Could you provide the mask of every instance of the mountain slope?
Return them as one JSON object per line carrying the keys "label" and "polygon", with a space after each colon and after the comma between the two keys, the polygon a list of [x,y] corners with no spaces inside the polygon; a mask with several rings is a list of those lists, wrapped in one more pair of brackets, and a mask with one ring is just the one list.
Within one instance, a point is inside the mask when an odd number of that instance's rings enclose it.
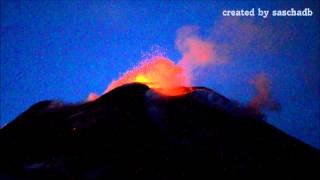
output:
{"label": "mountain slope", "polygon": [[320,155],[319,151],[288,135],[263,121],[264,117],[253,110],[242,106],[230,100],[207,88],[194,87],[192,92],[181,96],[173,97],[164,96],[141,84],[129,84],[115,89],[93,101],[80,104],[66,104],[55,101],[45,101],[35,104],[2,129],[0,138],[2,143],[0,166],[1,164],[0,177],[11,179],[204,179],[240,177],[266,179],[282,177],[286,179],[319,176],[316,169],[320,162]]}

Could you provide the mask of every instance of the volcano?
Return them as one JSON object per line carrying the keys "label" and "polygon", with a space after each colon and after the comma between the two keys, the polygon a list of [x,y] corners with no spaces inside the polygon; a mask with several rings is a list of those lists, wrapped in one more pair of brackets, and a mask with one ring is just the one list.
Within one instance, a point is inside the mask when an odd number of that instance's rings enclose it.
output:
{"label": "volcano", "polygon": [[202,87],[183,87],[188,93],[177,96],[169,96],[163,95],[143,84],[134,83],[117,87],[95,100],[78,104],[69,104],[57,101],[43,101],[35,104],[1,129],[1,142],[0,179],[160,179],[211,179],[236,178],[259,179],[281,178],[290,179],[301,177],[319,177],[320,152],[316,149],[285,133],[266,122],[264,116],[251,108],[231,100],[210,89]]}

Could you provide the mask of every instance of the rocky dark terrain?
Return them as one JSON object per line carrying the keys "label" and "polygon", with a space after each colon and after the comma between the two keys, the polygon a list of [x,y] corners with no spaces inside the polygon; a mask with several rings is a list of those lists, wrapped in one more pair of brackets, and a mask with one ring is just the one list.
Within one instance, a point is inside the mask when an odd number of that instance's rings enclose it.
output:
{"label": "rocky dark terrain", "polygon": [[151,180],[200,179],[221,179],[232,178],[261,179],[282,178],[286,179],[319,178],[320,154],[318,150],[290,136],[266,122],[264,116],[252,109],[231,100],[207,88],[193,87],[193,91],[182,96],[170,97],[161,95],[141,84],[129,84],[115,89],[105,94],[96,100],[79,104],[68,104],[57,101],[43,101],[35,104],[0,130],[1,149],[0,170],[0,179],[70,179],[74,180],[83,179],[147,179]]}

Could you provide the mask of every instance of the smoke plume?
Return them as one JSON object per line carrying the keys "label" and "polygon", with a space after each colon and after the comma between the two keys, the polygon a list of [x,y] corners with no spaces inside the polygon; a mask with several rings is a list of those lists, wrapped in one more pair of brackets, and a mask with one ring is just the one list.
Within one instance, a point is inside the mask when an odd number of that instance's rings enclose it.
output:
{"label": "smoke plume", "polygon": [[271,81],[270,81],[265,73],[261,73],[259,74],[250,82],[255,86],[256,90],[256,96],[253,97],[249,104],[249,105],[258,111],[260,111],[263,109],[272,110],[270,111],[275,111],[280,109],[280,105],[271,97]]}

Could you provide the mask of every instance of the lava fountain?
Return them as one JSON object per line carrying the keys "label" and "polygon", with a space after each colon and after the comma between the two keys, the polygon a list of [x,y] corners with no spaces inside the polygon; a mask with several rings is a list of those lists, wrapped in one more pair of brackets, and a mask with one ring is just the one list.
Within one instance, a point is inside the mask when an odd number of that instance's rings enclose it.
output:
{"label": "lava fountain", "polygon": [[168,58],[157,56],[150,59],[142,61],[138,66],[133,68],[122,75],[119,79],[112,82],[108,87],[105,92],[105,93],[119,86],[129,83],[137,82],[142,83],[161,94],[169,96],[176,96],[185,94],[191,91],[191,88],[180,88],[183,87],[190,87],[191,85],[190,75],[186,73],[183,67],[176,64]]}

